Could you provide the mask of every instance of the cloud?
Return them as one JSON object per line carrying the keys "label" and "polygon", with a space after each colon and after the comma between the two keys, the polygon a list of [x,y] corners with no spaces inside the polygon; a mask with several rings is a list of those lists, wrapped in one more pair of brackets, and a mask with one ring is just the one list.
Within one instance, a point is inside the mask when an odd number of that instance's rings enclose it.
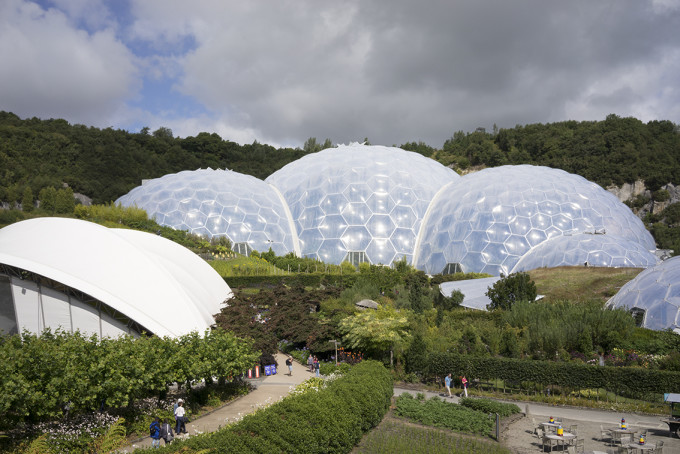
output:
{"label": "cloud", "polygon": [[79,1],[51,0],[55,8],[43,10],[35,4],[9,0],[0,7],[0,56],[10,64],[0,66],[0,108],[25,116],[60,116],[69,120],[129,128],[168,126],[178,135],[194,135],[200,131],[217,132],[226,139],[247,143],[257,140],[272,144],[300,145],[310,136],[342,143],[369,138],[372,143],[397,144],[419,139],[438,147],[456,131],[539,122],[603,119],[607,114],[680,122],[677,73],[680,66],[680,0],[577,0],[570,2],[529,0],[457,2],[433,0],[424,4],[407,0],[291,1],[181,0]]}
{"label": "cloud", "polygon": [[97,125],[106,124],[109,116],[119,110],[138,88],[138,81],[134,55],[117,39],[113,30],[108,28],[91,33],[75,28],[69,17],[59,10],[52,8],[46,10],[35,4],[12,0],[0,3],[0,108],[24,116],[66,118],[71,121]]}
{"label": "cloud", "polygon": [[[522,123],[581,119],[603,118],[609,113],[666,115],[678,111],[650,83],[667,79],[670,68],[677,67],[680,36],[676,31],[678,11],[670,2],[547,2],[525,1],[508,3],[483,1],[459,3],[440,1],[424,5],[408,1],[357,1],[338,2],[203,2],[186,6],[182,1],[164,9],[159,20],[155,14],[161,4],[143,0],[136,7],[139,28],[153,21],[155,36],[171,37],[194,36],[196,46],[180,58],[183,72],[174,89],[199,101],[226,125],[260,132],[275,141],[301,143],[307,136],[328,137],[339,143],[367,137],[376,143],[399,144],[409,140],[423,140],[438,146],[455,131],[495,124],[506,128]],[[624,75],[640,74],[640,68],[648,68],[641,81]]]}

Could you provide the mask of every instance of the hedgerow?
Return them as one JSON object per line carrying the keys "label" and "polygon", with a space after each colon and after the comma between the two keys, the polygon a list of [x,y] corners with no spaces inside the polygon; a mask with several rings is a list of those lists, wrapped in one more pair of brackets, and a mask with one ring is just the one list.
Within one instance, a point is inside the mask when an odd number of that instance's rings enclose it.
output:
{"label": "hedgerow", "polygon": [[428,375],[443,377],[449,373],[482,379],[494,379],[511,380],[517,382],[532,382],[542,384],[584,389],[589,388],[605,388],[627,396],[642,396],[662,390],[666,392],[680,392],[680,372],[653,370],[636,367],[602,367],[572,363],[504,358],[467,356],[448,353],[431,352],[428,356]]}
{"label": "hedgerow", "polygon": [[374,427],[381,421],[389,407],[393,390],[393,382],[390,374],[381,363],[374,361],[365,361],[353,367],[348,373],[316,392],[289,396],[271,406],[246,416],[239,422],[213,433],[194,437],[184,441],[178,441],[155,452],[159,453],[200,450],[209,450],[216,453],[291,452],[322,453],[349,453],[365,432]]}
{"label": "hedgerow", "polygon": [[520,413],[521,409],[517,405],[513,404],[498,402],[493,400],[476,398],[475,399],[469,398],[462,398],[460,401],[460,405],[469,408],[486,413],[496,413],[503,417],[507,417],[513,414]]}

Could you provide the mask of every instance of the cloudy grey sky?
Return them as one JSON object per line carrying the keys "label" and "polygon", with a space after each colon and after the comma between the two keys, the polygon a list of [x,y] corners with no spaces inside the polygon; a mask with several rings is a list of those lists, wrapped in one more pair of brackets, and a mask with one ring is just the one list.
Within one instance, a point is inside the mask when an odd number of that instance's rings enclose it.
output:
{"label": "cloudy grey sky", "polygon": [[342,1],[242,0],[0,0],[0,109],[25,117],[63,118],[73,123],[138,131],[142,127],[168,127],[182,137],[206,131],[240,143],[260,142],[300,147],[308,136],[344,144],[368,137],[373,144],[389,145],[421,140],[437,148],[456,131],[568,120],[601,120],[610,113],[648,120],[661,119],[680,123],[680,0],[471,0],[467,1],[347,0]]}

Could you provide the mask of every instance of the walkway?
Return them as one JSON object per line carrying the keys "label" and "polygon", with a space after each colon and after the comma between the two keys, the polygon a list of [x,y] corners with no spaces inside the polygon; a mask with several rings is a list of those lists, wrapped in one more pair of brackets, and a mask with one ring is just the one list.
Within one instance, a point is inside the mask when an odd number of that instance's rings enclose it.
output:
{"label": "walkway", "polygon": [[[281,399],[289,393],[291,387],[299,384],[314,375],[307,371],[306,367],[294,361],[292,377],[288,375],[288,370],[285,364],[286,356],[278,352],[276,359],[278,363],[277,374],[258,379],[248,380],[257,388],[250,393],[231,402],[208,414],[193,420],[187,424],[188,436],[215,431],[241,417],[254,411],[258,407],[268,405]],[[121,452],[132,452],[135,448],[151,447],[151,438],[148,436],[122,450]]]}

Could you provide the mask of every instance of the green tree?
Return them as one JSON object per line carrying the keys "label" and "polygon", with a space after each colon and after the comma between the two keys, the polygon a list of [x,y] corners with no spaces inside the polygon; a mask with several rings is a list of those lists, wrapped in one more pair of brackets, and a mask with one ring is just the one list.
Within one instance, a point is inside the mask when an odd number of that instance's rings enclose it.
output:
{"label": "green tree", "polygon": [[57,191],[55,202],[55,212],[58,214],[70,214],[74,212],[75,206],[75,201],[73,191],[70,187],[65,187],[67,188],[62,188]]}
{"label": "green tree", "polygon": [[521,272],[512,274],[497,281],[485,294],[491,299],[491,303],[487,305],[487,309],[492,310],[498,309],[509,310],[517,301],[524,301],[533,302],[537,294],[536,288],[528,273],[524,272]]}
{"label": "green tree", "polygon": [[340,321],[339,330],[343,335],[343,341],[349,348],[360,349],[367,353],[379,356],[383,353],[390,351],[390,363],[393,364],[393,354],[395,346],[400,346],[410,338],[408,316],[389,306],[382,305],[376,310],[366,310]]}
{"label": "green tree", "polygon": [[153,131],[152,135],[157,138],[164,139],[172,139],[173,137],[173,133],[171,129],[166,127],[159,127],[157,130]]}
{"label": "green tree", "polygon": [[23,192],[22,201],[22,210],[25,212],[32,212],[34,208],[34,197],[33,192],[30,186],[26,186]]}
{"label": "green tree", "polygon": [[405,354],[406,366],[406,372],[413,373],[422,374],[425,370],[427,366],[427,345],[420,333],[417,333],[413,335],[410,345]]}
{"label": "green tree", "polygon": [[19,196],[19,192],[18,185],[14,184],[7,187],[5,191],[5,199],[9,204],[11,209],[14,208]]}
{"label": "green tree", "polygon": [[49,213],[54,213],[56,205],[57,192],[55,188],[50,186],[51,187],[46,187],[40,190],[39,194],[40,208],[45,211]]}

